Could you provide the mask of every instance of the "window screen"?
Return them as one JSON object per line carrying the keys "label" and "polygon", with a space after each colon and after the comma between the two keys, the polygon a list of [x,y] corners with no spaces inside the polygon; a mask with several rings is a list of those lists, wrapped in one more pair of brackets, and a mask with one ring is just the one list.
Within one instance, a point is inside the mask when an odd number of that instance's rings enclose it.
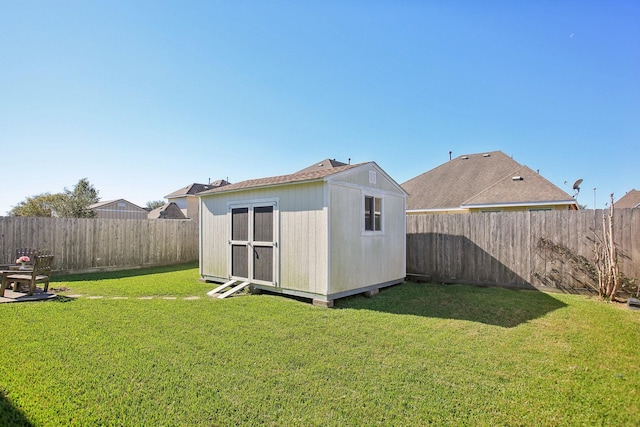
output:
{"label": "window screen", "polygon": [[365,196],[365,210],[364,214],[365,226],[365,230],[370,231],[382,231],[381,207],[382,209],[382,199],[370,196]]}

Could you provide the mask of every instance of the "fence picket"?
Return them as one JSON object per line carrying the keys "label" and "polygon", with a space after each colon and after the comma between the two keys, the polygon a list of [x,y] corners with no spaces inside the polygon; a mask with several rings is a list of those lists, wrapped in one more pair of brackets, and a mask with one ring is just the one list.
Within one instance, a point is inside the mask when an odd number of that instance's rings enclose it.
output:
{"label": "fence picket", "polygon": [[[574,291],[586,290],[593,286],[586,262],[592,262],[594,232],[601,233],[602,216],[606,211],[581,210],[583,211],[512,212],[480,214],[438,215],[407,215],[407,275],[428,276],[435,281],[501,285],[525,288],[544,288],[554,287]],[[620,269],[627,278],[640,278],[640,209],[618,209],[614,221],[616,241],[620,252]]]}
{"label": "fence picket", "polygon": [[190,220],[148,220],[84,218],[46,218],[0,217],[0,263],[12,263],[16,248],[25,247],[48,250],[55,256],[53,269],[59,272],[76,272],[106,269],[120,269],[191,262],[198,260],[198,223]]}

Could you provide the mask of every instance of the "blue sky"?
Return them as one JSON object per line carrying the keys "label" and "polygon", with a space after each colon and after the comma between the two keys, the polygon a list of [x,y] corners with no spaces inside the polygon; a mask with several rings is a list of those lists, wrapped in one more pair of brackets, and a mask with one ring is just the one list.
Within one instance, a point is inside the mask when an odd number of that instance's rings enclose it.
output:
{"label": "blue sky", "polygon": [[[0,216],[28,196],[71,189],[81,177],[89,179],[104,200],[123,198],[141,206],[191,183],[226,178],[232,182],[294,172],[327,157],[354,163],[376,161],[398,184],[433,168],[454,156],[500,150],[535,170],[570,194],[573,181],[584,179],[577,201],[591,207],[603,208],[610,192],[617,199],[633,188],[640,189],[640,5],[639,1],[380,1],[117,1],[58,1],[0,0],[0,144],[4,166],[0,186]],[[38,153],[38,164],[28,161]]]}

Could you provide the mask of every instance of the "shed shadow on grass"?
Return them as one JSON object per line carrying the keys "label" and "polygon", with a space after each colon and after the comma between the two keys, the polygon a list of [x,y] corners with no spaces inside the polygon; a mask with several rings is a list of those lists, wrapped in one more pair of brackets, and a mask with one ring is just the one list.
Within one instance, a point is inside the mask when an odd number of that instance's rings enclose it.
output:
{"label": "shed shadow on grass", "polygon": [[19,409],[14,406],[8,399],[2,391],[0,391],[0,425],[6,426],[27,427],[32,427],[33,425],[27,418],[25,414]]}
{"label": "shed shadow on grass", "polygon": [[359,309],[405,315],[470,321],[508,328],[512,328],[544,316],[551,312],[566,307],[566,304],[545,293],[532,290],[517,290],[494,287],[485,287],[457,284],[423,283],[406,282],[402,284],[383,289],[372,298],[357,295],[336,301],[335,307],[339,309]]}

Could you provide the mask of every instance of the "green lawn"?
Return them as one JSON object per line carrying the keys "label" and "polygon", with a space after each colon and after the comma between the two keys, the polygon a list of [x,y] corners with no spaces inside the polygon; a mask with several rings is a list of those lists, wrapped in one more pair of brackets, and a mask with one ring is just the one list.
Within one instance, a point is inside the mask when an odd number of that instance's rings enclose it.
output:
{"label": "green lawn", "polygon": [[209,426],[250,425],[286,426],[405,425],[588,425],[635,426],[640,424],[640,312],[580,296],[464,286],[409,283],[389,288],[370,299],[358,296],[337,301],[335,309],[322,309],[297,300],[269,295],[245,295],[217,301],[205,295],[214,285],[199,282],[196,268],[188,266],[177,269],[168,268],[93,275],[58,277],[51,287],[69,289],[63,293],[85,297],[46,302],[0,305],[0,320],[4,326],[0,354],[0,425]]}

